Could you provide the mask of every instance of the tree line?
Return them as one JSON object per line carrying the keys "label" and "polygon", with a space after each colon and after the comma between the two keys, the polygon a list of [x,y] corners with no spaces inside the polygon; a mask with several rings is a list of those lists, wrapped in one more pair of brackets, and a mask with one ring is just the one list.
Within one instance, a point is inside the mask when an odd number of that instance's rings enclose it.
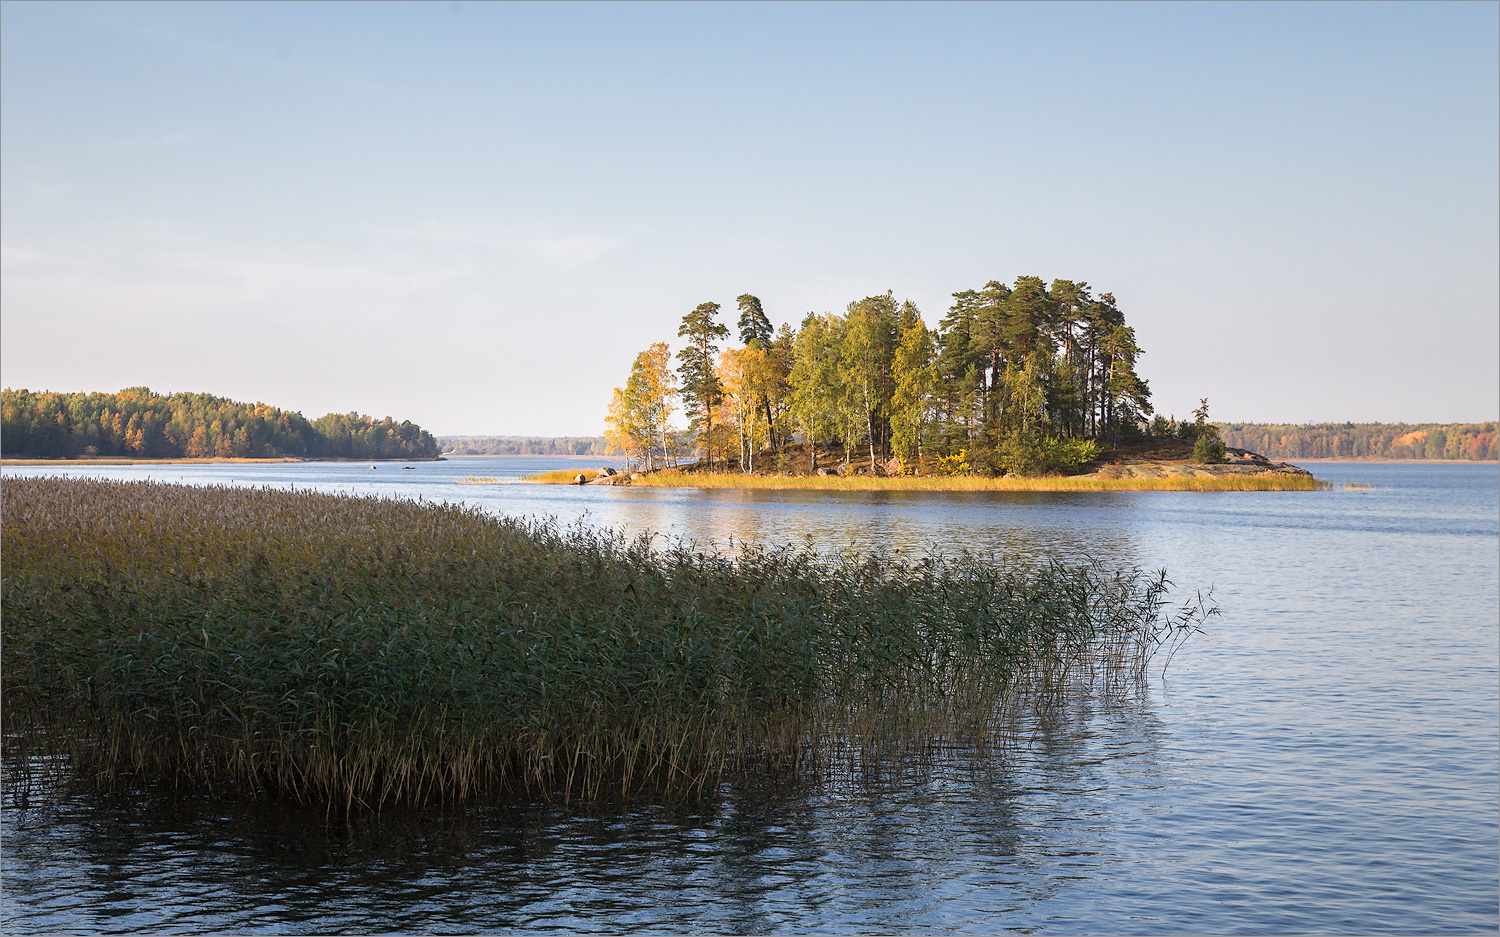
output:
{"label": "tree line", "polygon": [[[739,346],[721,347],[730,334],[716,302],[702,303],[684,316],[677,335],[685,341],[674,370],[669,344],[659,341],[637,355],[624,385],[614,390],[606,417],[606,437],[616,450],[652,469],[677,459],[670,419],[680,403],[688,417],[693,449],[712,467],[815,469],[818,444],[841,449],[846,470],[857,453],[892,471],[1028,475],[1075,466],[1095,459],[1100,446],[1141,432],[1141,422],[1152,413],[1149,386],[1135,368],[1142,351],[1112,293],[1094,293],[1085,282],[1022,276],[1009,285],[996,281],[954,295],[954,303],[935,329],[928,326],[916,306],[889,293],[850,302],[843,314],[808,314],[797,328],[773,328],[758,297],[745,293],[736,299]],[[803,466],[788,463],[795,439],[806,443]]]}
{"label": "tree line", "polygon": [[1463,424],[1337,423],[1302,425],[1241,423],[1221,424],[1222,439],[1231,446],[1252,450],[1276,459],[1323,458],[1334,459],[1434,459],[1476,461],[1494,461],[1500,458],[1497,442],[1497,422]]}
{"label": "tree line", "polygon": [[461,455],[603,456],[610,452],[610,446],[603,436],[576,437],[572,436],[553,437],[505,436],[438,436],[436,440],[444,452]]}
{"label": "tree line", "polygon": [[145,387],[131,387],[116,393],[60,393],[5,389],[0,394],[0,449],[6,457],[37,458],[121,457],[148,458],[272,458],[283,457],[369,459],[431,458],[439,453],[436,439],[415,423],[370,417],[356,413],[328,414],[310,422],[299,412],[287,411],[261,403],[249,404],[201,393],[155,394]]}

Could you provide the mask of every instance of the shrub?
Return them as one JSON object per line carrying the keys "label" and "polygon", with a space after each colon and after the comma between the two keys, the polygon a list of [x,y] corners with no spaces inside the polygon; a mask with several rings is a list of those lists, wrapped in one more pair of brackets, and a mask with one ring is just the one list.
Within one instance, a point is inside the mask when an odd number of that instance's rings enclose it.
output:
{"label": "shrub", "polygon": [[1212,433],[1204,432],[1196,437],[1193,449],[1192,462],[1202,464],[1220,464],[1227,461],[1225,444]]}
{"label": "shrub", "polygon": [[968,461],[969,449],[961,449],[956,454],[945,456],[938,456],[936,460],[937,468],[940,473],[948,475],[965,475],[969,473],[971,467]]}
{"label": "shrub", "polygon": [[1048,466],[1055,470],[1065,472],[1094,461],[1100,455],[1100,446],[1096,440],[1076,438],[1072,439],[1059,439],[1048,439],[1046,457]]}

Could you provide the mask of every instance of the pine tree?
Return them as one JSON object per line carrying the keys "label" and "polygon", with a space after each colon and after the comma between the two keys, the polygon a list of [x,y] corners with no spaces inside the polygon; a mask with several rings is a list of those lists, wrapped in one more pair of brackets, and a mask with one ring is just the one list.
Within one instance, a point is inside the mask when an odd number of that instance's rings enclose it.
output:
{"label": "pine tree", "polygon": [[694,413],[693,427],[699,436],[708,467],[713,467],[713,414],[721,399],[722,389],[715,369],[718,347],[715,342],[729,336],[729,329],[715,320],[720,308],[717,303],[705,302],[684,316],[677,335],[687,340],[687,344],[677,355],[681,364],[678,371],[682,378],[681,394],[689,410]]}

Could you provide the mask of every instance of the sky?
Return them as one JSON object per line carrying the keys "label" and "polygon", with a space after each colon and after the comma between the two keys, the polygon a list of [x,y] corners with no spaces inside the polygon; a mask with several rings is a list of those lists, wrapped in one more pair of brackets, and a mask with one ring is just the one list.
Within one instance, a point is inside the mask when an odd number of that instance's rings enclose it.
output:
{"label": "sky", "polygon": [[352,411],[412,420],[439,434],[595,435],[637,351],[675,336],[682,315],[706,300],[723,303],[731,327],[736,295],[753,292],[778,324],[891,290],[937,325],[956,292],[1023,275],[1080,280],[1115,295],[1145,352],[1139,364],[1161,412],[1184,417],[1206,396],[1215,421],[1480,421],[1500,412],[1500,4],[545,4],[0,3],[0,379],[6,387],[68,391],[201,391],[318,414]]}

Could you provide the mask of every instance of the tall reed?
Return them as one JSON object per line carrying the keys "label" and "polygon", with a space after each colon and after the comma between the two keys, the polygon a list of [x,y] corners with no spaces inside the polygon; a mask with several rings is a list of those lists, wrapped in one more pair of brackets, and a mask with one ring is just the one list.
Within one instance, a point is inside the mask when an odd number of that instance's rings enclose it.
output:
{"label": "tall reed", "polygon": [[907,562],[876,556],[817,557],[804,549],[747,547],[733,555],[703,554],[681,544],[544,521],[497,517],[461,506],[297,491],[72,479],[11,478],[3,486],[4,725],[6,754],[17,771],[61,771],[101,784],[161,784],[319,802],[343,809],[521,791],[540,796],[595,797],[605,792],[687,795],[729,772],[822,770],[839,746],[875,754],[894,744],[998,743],[1017,707],[1043,706],[1080,680],[1117,684],[1138,677],[1155,651],[1190,634],[1210,610],[1200,600],[1169,611],[1165,574],[1114,573],[1098,565],[999,565],[964,556]]}

